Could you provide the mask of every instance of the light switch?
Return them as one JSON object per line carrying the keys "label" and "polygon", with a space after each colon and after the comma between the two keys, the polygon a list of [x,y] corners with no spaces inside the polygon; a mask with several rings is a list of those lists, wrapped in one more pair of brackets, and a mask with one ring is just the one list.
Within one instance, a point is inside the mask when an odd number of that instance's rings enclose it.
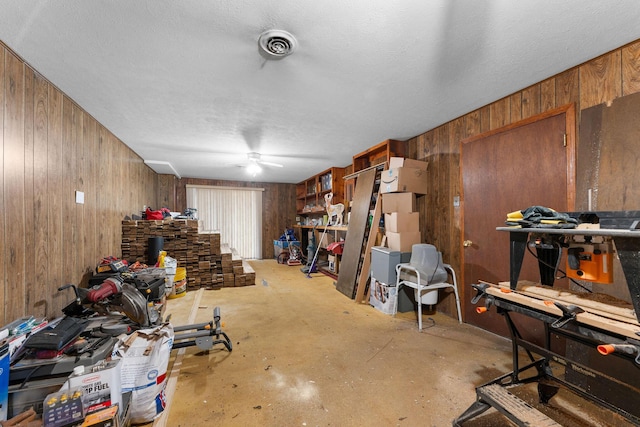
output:
{"label": "light switch", "polygon": [[78,191],[75,192],[76,203],[79,204],[84,204],[84,192]]}

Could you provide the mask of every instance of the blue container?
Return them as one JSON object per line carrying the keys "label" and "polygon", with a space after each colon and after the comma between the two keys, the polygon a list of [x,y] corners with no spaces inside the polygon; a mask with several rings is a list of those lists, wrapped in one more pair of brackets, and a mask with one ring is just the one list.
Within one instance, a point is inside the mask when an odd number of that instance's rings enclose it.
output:
{"label": "blue container", "polygon": [[8,344],[6,343],[0,347],[0,420],[7,420],[8,414],[8,391],[10,371],[10,361]]}

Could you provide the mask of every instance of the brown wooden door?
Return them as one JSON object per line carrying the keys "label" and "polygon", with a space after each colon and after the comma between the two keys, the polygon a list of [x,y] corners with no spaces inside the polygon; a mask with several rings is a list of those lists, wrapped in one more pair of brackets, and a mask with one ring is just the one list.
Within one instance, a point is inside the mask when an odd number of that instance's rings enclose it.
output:
{"label": "brown wooden door", "polygon": [[[496,227],[504,225],[507,213],[537,205],[546,206],[562,212],[573,209],[574,199],[574,129],[567,130],[567,115],[571,115],[569,123],[574,123],[573,108],[568,110],[555,111],[467,141],[463,141],[461,152],[464,212],[464,240],[472,244],[463,248],[464,278],[465,321],[496,333],[507,335],[504,319],[496,313],[495,308],[481,315],[476,313],[477,306],[469,303],[475,292],[470,285],[482,280],[494,283],[509,280],[509,233],[496,231]],[[538,266],[533,256],[526,255],[519,279],[539,281]],[[526,331],[536,337],[540,331]]]}

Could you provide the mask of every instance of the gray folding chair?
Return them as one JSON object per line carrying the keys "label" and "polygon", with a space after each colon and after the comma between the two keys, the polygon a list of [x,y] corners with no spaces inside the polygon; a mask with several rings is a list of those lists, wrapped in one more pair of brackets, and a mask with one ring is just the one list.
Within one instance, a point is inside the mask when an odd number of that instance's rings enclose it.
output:
{"label": "gray folding chair", "polygon": [[[396,294],[399,295],[401,286],[407,286],[414,289],[415,300],[418,304],[418,328],[422,330],[422,304],[433,305],[438,302],[438,290],[444,288],[452,288],[455,296],[459,323],[462,323],[460,303],[455,272],[451,266],[442,262],[442,255],[433,244],[413,244],[411,257],[409,263],[401,263],[396,266],[397,277],[396,284]],[[395,316],[397,312],[397,297],[393,312]],[[449,274],[452,278],[452,284],[448,282]]]}

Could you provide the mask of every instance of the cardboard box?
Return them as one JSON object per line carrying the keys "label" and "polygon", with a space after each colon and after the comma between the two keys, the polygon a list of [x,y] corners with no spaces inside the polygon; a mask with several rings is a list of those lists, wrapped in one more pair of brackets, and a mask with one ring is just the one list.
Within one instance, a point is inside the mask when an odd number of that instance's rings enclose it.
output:
{"label": "cardboard box", "polygon": [[381,194],[382,202],[382,213],[401,212],[399,213],[417,212],[416,203],[416,197],[415,193],[407,192],[402,193],[389,193]]}
{"label": "cardboard box", "polygon": [[385,231],[396,232],[420,231],[419,224],[419,213],[415,212],[405,213],[394,212],[390,213],[385,213],[384,216]]}
{"label": "cardboard box", "polygon": [[87,416],[81,426],[82,427],[120,427],[119,419],[118,415],[119,407],[115,405],[108,408],[105,408],[101,410],[88,415]]}
{"label": "cardboard box", "polygon": [[389,285],[376,280],[375,278],[371,278],[370,287],[371,290],[370,295],[370,305],[385,314],[393,314],[396,302],[397,294],[395,285]]}
{"label": "cardboard box", "polygon": [[328,266],[330,271],[337,274],[339,271],[339,257],[336,255],[330,255],[332,254],[328,255]]}
{"label": "cardboard box", "polygon": [[43,414],[42,419],[44,427],[67,427],[77,425],[83,421],[85,415],[82,398],[83,394],[83,387],[74,387],[47,395],[43,404]]}
{"label": "cardboard box", "polygon": [[392,232],[386,231],[385,234],[387,238],[387,247],[392,250],[396,251],[405,252],[412,252],[412,246],[415,244],[421,243],[421,234],[419,231],[405,232],[397,233],[399,232]]}
{"label": "cardboard box", "polygon": [[397,168],[384,170],[381,175],[380,193],[407,192],[412,192],[418,194],[426,194],[428,190],[428,179],[426,171],[418,168],[401,167]]}
{"label": "cardboard box", "polygon": [[65,385],[68,388],[82,387],[83,392],[82,397],[82,401],[87,414],[99,410],[115,405],[122,406],[121,366],[120,359],[114,359],[110,361],[104,361],[88,367],[81,374],[80,372],[70,375]]}
{"label": "cardboard box", "polygon": [[420,161],[412,159],[401,157],[391,157],[389,160],[389,169],[392,169],[402,167],[408,167],[421,169],[426,171],[428,167],[428,162]]}

